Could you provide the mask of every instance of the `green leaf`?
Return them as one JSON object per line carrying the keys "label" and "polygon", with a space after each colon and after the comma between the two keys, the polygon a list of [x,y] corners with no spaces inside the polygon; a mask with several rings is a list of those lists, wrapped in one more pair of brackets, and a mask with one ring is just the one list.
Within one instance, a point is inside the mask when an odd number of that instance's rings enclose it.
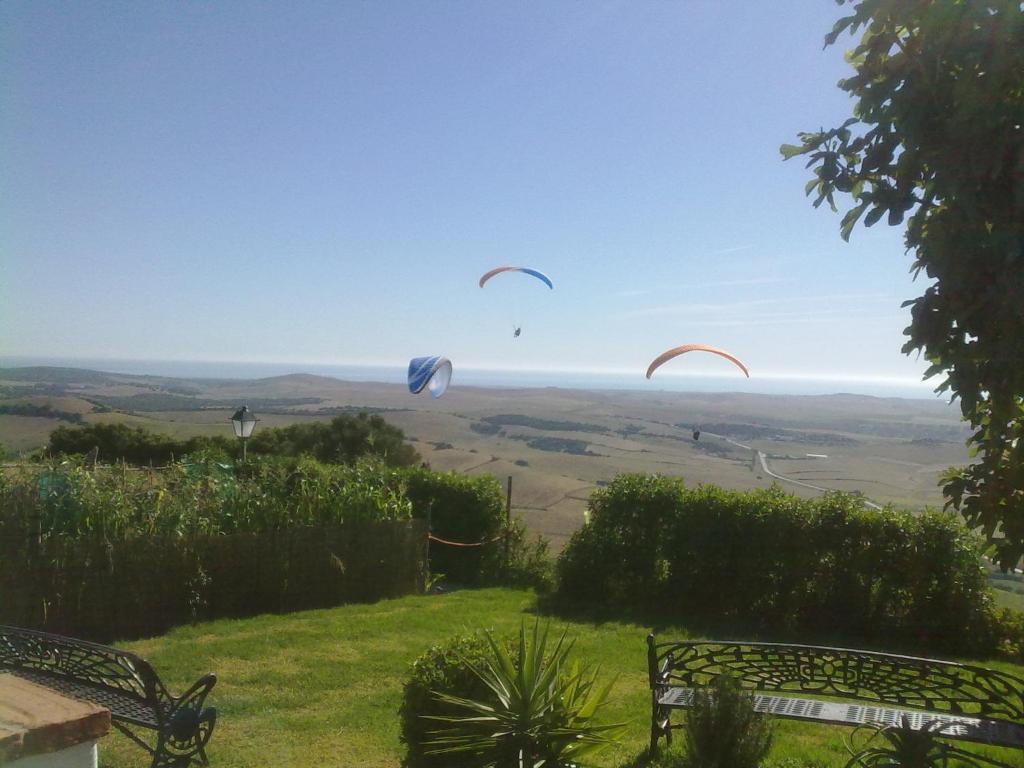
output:
{"label": "green leaf", "polygon": [[805,154],[813,149],[813,146],[806,145],[802,146],[784,144],[780,146],[780,152],[784,159],[788,160],[796,156]]}
{"label": "green leaf", "polygon": [[841,236],[844,241],[849,241],[853,228],[868,206],[868,202],[864,202],[848,211],[844,216],[841,222]]}
{"label": "green leaf", "polygon": [[884,206],[876,205],[865,217],[864,224],[867,228],[873,226],[881,217],[885,213],[886,209]]}

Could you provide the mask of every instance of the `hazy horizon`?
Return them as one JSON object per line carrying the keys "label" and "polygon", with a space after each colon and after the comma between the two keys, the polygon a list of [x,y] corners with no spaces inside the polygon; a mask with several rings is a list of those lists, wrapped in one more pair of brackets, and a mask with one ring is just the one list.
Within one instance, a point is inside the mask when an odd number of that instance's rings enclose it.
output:
{"label": "hazy horizon", "polygon": [[[703,374],[659,371],[655,380],[645,380],[643,372],[618,369],[546,368],[533,369],[489,367],[485,366],[456,366],[452,387],[465,386],[527,388],[557,387],[571,389],[723,393],[736,392],[771,395],[830,395],[849,394],[876,397],[932,400],[941,398],[933,392],[935,384],[889,377],[861,377],[791,376],[775,373],[761,374],[750,379],[733,375],[714,376]],[[0,368],[44,366],[79,368],[120,374],[162,376],[174,378],[252,379],[293,374],[314,374],[352,381],[406,385],[406,365],[398,362],[371,365],[319,362],[135,359],[0,355]]]}

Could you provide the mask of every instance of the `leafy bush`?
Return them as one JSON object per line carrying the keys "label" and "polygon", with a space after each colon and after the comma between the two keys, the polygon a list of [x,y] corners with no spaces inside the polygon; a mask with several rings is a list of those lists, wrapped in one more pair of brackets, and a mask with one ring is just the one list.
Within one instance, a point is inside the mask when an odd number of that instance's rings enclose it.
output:
{"label": "leafy bush", "polygon": [[292,527],[380,520],[406,520],[412,518],[412,506],[405,494],[404,476],[376,461],[361,461],[352,466],[324,465],[309,459],[291,460],[261,459],[248,463],[240,479],[233,467],[212,461],[175,463],[160,471],[101,469],[94,472],[83,464],[67,462],[0,475],[0,527],[20,528],[30,519],[43,537],[60,536],[73,539],[97,535],[112,541],[159,535],[220,534],[279,530]]}
{"label": "leafy bush", "polygon": [[432,543],[430,553],[432,572],[445,574],[452,581],[463,584],[477,584],[494,580],[494,574],[499,573],[504,555],[504,547],[500,537],[504,529],[505,517],[505,503],[501,486],[496,478],[489,475],[472,477],[451,472],[442,473],[416,468],[405,471],[406,494],[411,503],[413,517],[429,520],[432,532],[441,539],[463,543],[489,542],[484,546],[468,548]]}
{"label": "leafy bush", "polygon": [[1024,612],[1005,608],[996,614],[993,623],[993,632],[1000,654],[1018,663],[1024,663]]}
{"label": "leafy bush", "polygon": [[686,490],[679,479],[625,474],[591,496],[590,522],[574,535],[558,560],[558,597],[565,603],[589,602],[628,607],[657,607],[660,615],[700,617],[750,629],[800,636],[804,640],[884,641],[887,647],[929,648],[947,652],[991,652],[997,637],[991,594],[980,566],[980,543],[953,515],[931,512],[920,515],[892,510],[868,510],[850,495],[829,494],[817,499],[799,499],[776,488],[742,493],[707,486]]}
{"label": "leafy bush", "polygon": [[[8,622],[41,625],[38,616],[83,617],[99,603],[94,594],[115,570],[144,593],[127,613],[142,616],[161,587],[150,583],[143,560],[156,561],[181,584],[203,585],[208,574],[214,578],[213,586],[193,589],[197,601],[212,600],[209,611],[196,603],[195,615],[241,615],[392,594],[424,585],[424,526],[375,525],[431,517],[440,536],[462,542],[488,541],[487,546],[470,548],[432,547],[435,571],[467,584],[512,584],[543,589],[550,585],[550,565],[543,540],[529,541],[520,523],[505,532],[503,494],[494,477],[475,478],[388,466],[378,460],[362,459],[351,465],[324,464],[310,458],[256,457],[239,468],[215,460],[179,461],[160,470],[100,466],[70,461],[0,473],[0,595],[31,575],[34,586],[0,608]],[[343,527],[369,537],[358,546],[328,537],[310,542],[311,532]],[[304,596],[296,593],[300,574],[324,582]],[[142,624],[126,615],[122,621],[109,620],[127,635]],[[298,540],[317,560],[304,563],[289,542]],[[50,628],[73,633],[79,618],[67,618],[65,625],[47,624]],[[313,573],[334,553],[335,571]],[[379,544],[394,540],[395,551],[383,554]],[[217,540],[236,548],[214,553]],[[179,616],[176,607],[149,612]],[[171,555],[140,554],[178,552],[175,562],[163,562]],[[138,567],[122,561],[133,551]],[[245,579],[233,574],[248,569]]]}
{"label": "leafy bush", "polygon": [[599,725],[594,722],[594,715],[606,702],[612,683],[598,688],[598,670],[567,662],[572,645],[563,634],[549,653],[547,642],[548,630],[537,621],[529,635],[524,622],[520,628],[518,644],[511,652],[487,633],[489,652],[479,665],[471,665],[470,670],[489,689],[484,696],[475,698],[438,692],[438,700],[460,711],[459,715],[439,715],[426,718],[438,725],[425,745],[427,754],[441,755],[450,760],[465,756],[474,759],[475,764],[507,768],[516,768],[526,765],[548,768],[566,768],[614,743],[613,733],[622,728],[619,724]]}
{"label": "leafy bush", "polygon": [[560,557],[557,565],[560,594],[570,599],[621,604],[643,604],[660,598],[656,591],[664,581],[666,567],[665,536],[668,522],[683,504],[685,489],[682,480],[658,475],[619,475],[613,482],[592,494],[588,505],[589,523],[575,533]]}
{"label": "leafy bush", "polygon": [[31,519],[43,536],[63,536],[72,539],[93,536],[121,540],[144,536],[249,533],[367,521],[429,519],[437,536],[454,542],[490,542],[483,547],[457,548],[437,544],[432,547],[433,570],[463,584],[502,583],[540,587],[550,583],[550,566],[543,541],[529,541],[522,526],[515,523],[505,536],[503,492],[496,479],[391,467],[367,458],[350,465],[325,464],[309,458],[256,457],[237,469],[208,455],[202,460],[176,462],[159,471],[101,467],[95,471],[82,462],[62,462],[0,475],[0,533],[5,525],[19,528]]}
{"label": "leafy bush", "polygon": [[403,763],[406,768],[456,768],[473,764],[468,757],[456,755],[440,756],[426,753],[424,745],[429,738],[428,734],[436,725],[427,717],[456,715],[458,709],[439,700],[436,695],[440,693],[472,699],[484,697],[488,690],[485,684],[473,671],[473,667],[479,667],[483,664],[488,646],[483,636],[476,634],[455,635],[440,644],[431,647],[413,662],[411,675],[404,687],[403,703],[400,710],[401,724],[401,739],[407,750]]}
{"label": "leafy bush", "polygon": [[377,462],[362,461],[353,466],[330,466],[307,459],[251,462],[240,479],[232,467],[215,463],[178,463],[162,471],[120,469],[91,471],[77,464],[54,465],[34,474],[25,470],[0,473],[0,595],[0,621],[104,640],[162,632],[174,624],[200,617],[235,616],[316,607],[404,594],[422,589],[424,573],[424,526],[411,523],[411,508],[400,473]]}
{"label": "leafy bush", "polygon": [[757,768],[771,747],[772,737],[770,721],[754,711],[753,696],[742,689],[738,681],[726,674],[715,678],[708,686],[695,689],[692,707],[685,711],[684,736],[686,751],[681,763],[681,768]]}
{"label": "leafy bush", "polygon": [[548,552],[548,540],[539,535],[530,540],[522,523],[518,520],[513,522],[506,534],[508,538],[508,555],[507,562],[503,556],[494,572],[486,571],[481,574],[481,579],[486,582],[504,586],[532,588],[539,593],[549,593],[554,585],[554,562]]}

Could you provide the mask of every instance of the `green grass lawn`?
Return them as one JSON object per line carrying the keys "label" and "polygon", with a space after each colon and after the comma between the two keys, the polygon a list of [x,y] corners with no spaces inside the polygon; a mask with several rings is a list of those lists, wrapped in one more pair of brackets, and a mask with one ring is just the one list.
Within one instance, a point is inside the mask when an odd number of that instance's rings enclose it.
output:
{"label": "green grass lawn", "polygon": [[[522,619],[531,617],[536,597],[530,592],[505,589],[465,590],[441,596],[414,597],[283,615],[268,615],[242,620],[220,620],[177,629],[162,637],[118,644],[149,659],[174,693],[180,693],[204,672],[215,671],[220,679],[210,698],[220,713],[208,752],[213,768],[356,766],[399,766],[405,750],[399,740],[399,708],[410,663],[429,646],[457,632],[490,628],[504,633],[517,628]],[[577,639],[575,654],[601,665],[605,675],[618,676],[605,717],[612,721],[629,721],[621,747],[603,754],[599,764],[609,767],[631,765],[647,746],[650,710],[646,672],[646,627],[607,621],[599,624],[553,620],[555,627],[566,626]],[[846,755],[842,740],[848,729],[779,720],[770,765],[788,768],[843,765]],[[100,761],[107,768],[149,765],[143,752],[118,733],[101,740]],[[685,638],[685,628],[664,628],[659,636]],[[1024,668],[1003,664],[992,665],[1023,675]]]}

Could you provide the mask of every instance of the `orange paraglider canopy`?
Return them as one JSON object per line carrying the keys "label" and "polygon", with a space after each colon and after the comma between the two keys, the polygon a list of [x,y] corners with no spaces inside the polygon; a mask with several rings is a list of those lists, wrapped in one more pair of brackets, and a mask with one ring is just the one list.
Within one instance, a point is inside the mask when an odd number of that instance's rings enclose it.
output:
{"label": "orange paraglider canopy", "polygon": [[654,359],[647,370],[646,378],[650,379],[655,370],[667,361],[685,353],[693,351],[700,351],[707,352],[718,355],[732,362],[742,370],[745,376],[749,378],[749,372],[747,368],[738,358],[723,350],[702,344],[686,344],[666,351]]}

